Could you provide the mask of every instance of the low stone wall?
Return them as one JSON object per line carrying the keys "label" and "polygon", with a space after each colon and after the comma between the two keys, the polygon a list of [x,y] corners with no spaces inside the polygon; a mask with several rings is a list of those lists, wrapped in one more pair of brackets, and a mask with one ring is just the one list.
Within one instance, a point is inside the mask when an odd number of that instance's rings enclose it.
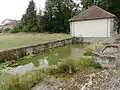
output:
{"label": "low stone wall", "polygon": [[73,43],[74,39],[75,38],[68,38],[68,39],[53,41],[54,42],[49,42],[41,44],[40,44],[29,46],[22,47],[13,49],[6,50],[0,51],[0,61],[4,61],[15,60],[23,57],[26,56],[39,53],[44,51],[47,50],[57,47],[66,45],[71,44]]}
{"label": "low stone wall", "polygon": [[[30,46],[21,47],[7,50],[4,50],[0,51],[0,62],[3,61],[15,60],[23,57],[26,56],[39,53],[46,51],[44,50],[49,50],[49,49],[57,47],[66,45],[74,43],[88,42],[95,43],[93,42],[94,40],[98,40],[97,41],[104,39],[102,38],[103,39],[97,38],[92,38],[94,39],[89,38],[75,37],[71,37],[73,38],[69,38],[67,39],[54,41],[41,44],[34,45]],[[91,41],[89,40],[93,40],[93,41]]]}

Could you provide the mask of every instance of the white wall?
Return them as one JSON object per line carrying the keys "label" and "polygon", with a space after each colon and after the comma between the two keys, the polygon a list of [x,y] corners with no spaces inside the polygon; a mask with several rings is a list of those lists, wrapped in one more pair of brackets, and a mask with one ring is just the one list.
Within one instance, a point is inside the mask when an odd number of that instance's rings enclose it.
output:
{"label": "white wall", "polygon": [[113,30],[113,25],[114,21],[113,23],[114,19],[112,18],[110,19],[102,19],[94,20],[82,21],[70,22],[70,26],[71,34],[73,37],[110,37],[110,32],[114,31]]}

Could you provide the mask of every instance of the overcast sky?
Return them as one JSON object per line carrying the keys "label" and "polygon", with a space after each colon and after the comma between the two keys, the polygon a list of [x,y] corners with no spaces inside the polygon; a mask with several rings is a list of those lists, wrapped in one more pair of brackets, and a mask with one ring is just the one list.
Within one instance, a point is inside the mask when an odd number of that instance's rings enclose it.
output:
{"label": "overcast sky", "polygon": [[[0,3],[0,22],[1,22],[5,19],[13,19],[20,20],[23,14],[25,13],[26,9],[28,6],[30,0],[1,0]],[[45,4],[45,0],[34,0],[36,4],[37,9],[40,5],[41,9],[44,9]]]}

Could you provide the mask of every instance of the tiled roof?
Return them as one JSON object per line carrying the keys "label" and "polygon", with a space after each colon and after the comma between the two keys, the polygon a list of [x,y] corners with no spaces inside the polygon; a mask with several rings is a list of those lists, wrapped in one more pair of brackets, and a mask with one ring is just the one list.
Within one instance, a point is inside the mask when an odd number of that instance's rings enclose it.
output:
{"label": "tiled roof", "polygon": [[96,6],[93,6],[89,8],[85,11],[73,17],[69,20],[70,22],[74,21],[78,21],[89,20],[101,19],[108,18],[112,18],[117,17],[115,15],[108,12],[104,10],[103,9]]}
{"label": "tiled roof", "polygon": [[4,26],[10,26],[8,25],[15,26],[16,26],[17,23],[15,22],[12,22],[4,24]]}

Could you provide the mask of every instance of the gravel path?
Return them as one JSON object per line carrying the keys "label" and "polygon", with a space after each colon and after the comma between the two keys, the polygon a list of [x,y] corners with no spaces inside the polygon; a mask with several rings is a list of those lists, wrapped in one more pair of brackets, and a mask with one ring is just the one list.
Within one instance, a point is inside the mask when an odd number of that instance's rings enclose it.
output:
{"label": "gravel path", "polygon": [[32,88],[32,90],[120,90],[120,75],[119,71],[111,69],[112,70],[104,70],[96,73],[92,73],[88,75],[84,75],[84,73],[80,74],[82,73],[79,73],[75,75],[73,76],[75,77],[70,78],[66,79],[68,78],[52,78],[46,79],[39,84]]}

